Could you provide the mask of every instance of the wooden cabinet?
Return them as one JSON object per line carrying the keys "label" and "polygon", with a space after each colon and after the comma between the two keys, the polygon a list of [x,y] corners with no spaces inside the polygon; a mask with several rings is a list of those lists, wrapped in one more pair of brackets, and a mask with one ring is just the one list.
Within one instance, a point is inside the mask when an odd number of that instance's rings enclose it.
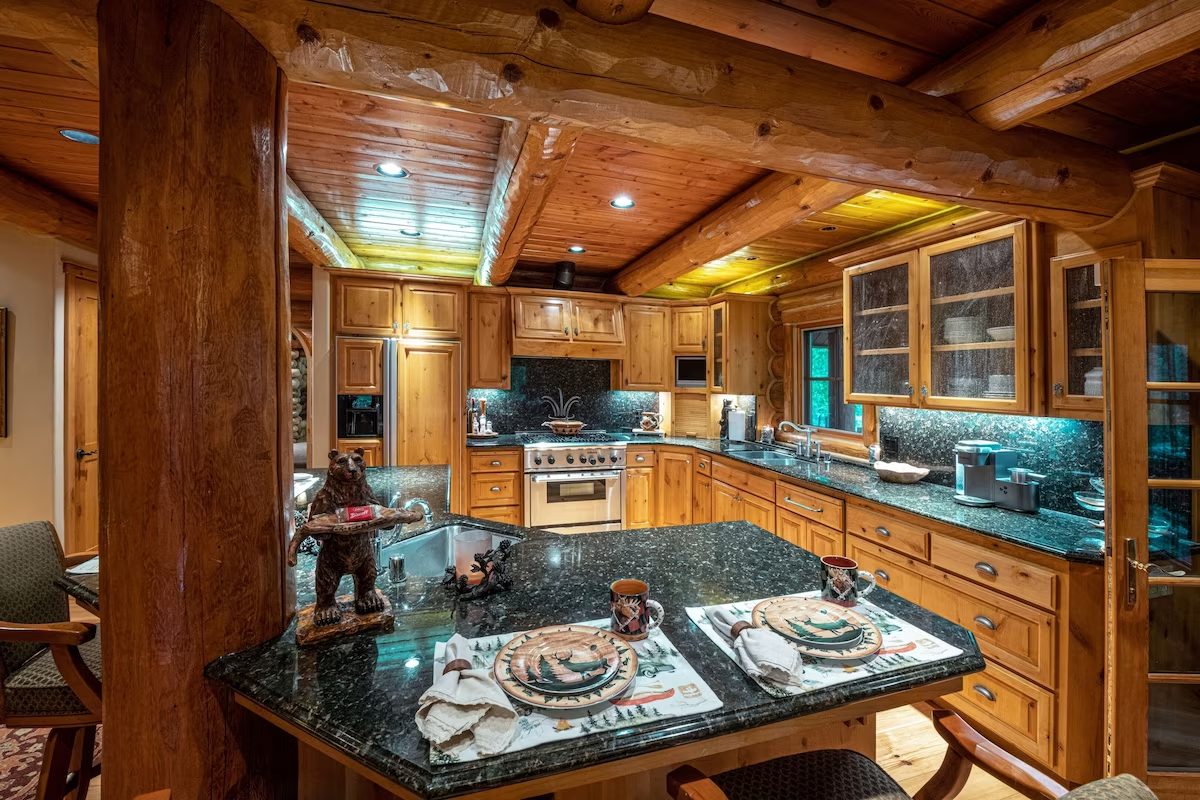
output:
{"label": "wooden cabinet", "polygon": [[472,291],[469,295],[467,350],[468,354],[468,388],[511,389],[511,328],[510,299],[506,293]]}
{"label": "wooden cabinet", "polygon": [[378,395],[384,392],[383,363],[384,339],[374,338],[340,337],[336,340],[336,394],[349,394]]}
{"label": "wooden cabinet", "polygon": [[926,528],[898,520],[888,514],[852,505],[846,512],[846,533],[857,536],[861,539],[922,560],[927,560],[929,556],[929,534]]}
{"label": "wooden cabinet", "polygon": [[659,525],[683,525],[692,523],[693,457],[690,451],[660,449],[657,453],[657,470],[656,492],[658,513],[657,517]]}
{"label": "wooden cabinet", "polygon": [[471,475],[470,502],[472,509],[491,506],[511,506],[519,504],[521,499],[520,474],[516,473],[484,472]]}
{"label": "wooden cabinet", "polygon": [[841,532],[824,526],[782,508],[776,508],[776,534],[782,538],[819,556],[844,554],[843,536]]}
{"label": "wooden cabinet", "polygon": [[465,309],[465,289],[461,286],[405,281],[401,290],[401,333],[406,339],[457,340],[463,336]]}
{"label": "wooden cabinet", "polygon": [[694,476],[692,499],[693,503],[692,510],[693,524],[701,524],[713,521],[712,514],[713,493],[712,479],[708,475],[697,472]]}
{"label": "wooden cabinet", "polygon": [[626,488],[625,509],[625,529],[649,528],[654,524],[654,469],[650,467],[628,467],[625,471]]}
{"label": "wooden cabinet", "polygon": [[513,339],[525,339],[563,341],[569,341],[571,336],[571,301],[563,298],[534,295],[516,295],[512,297],[513,307]]}
{"label": "wooden cabinet", "polygon": [[618,301],[575,298],[571,300],[573,320],[572,341],[617,344],[625,342],[622,304]]}
{"label": "wooden cabinet", "polygon": [[712,434],[712,421],[710,411],[710,399],[707,393],[675,392],[672,397],[673,406],[671,424],[672,434],[677,437],[686,436],[709,438]]}
{"label": "wooden cabinet", "polygon": [[860,568],[873,574],[879,587],[886,589],[915,603],[921,603],[924,582],[916,564],[900,554],[848,533],[846,537],[846,555],[859,563]]}
{"label": "wooden cabinet", "polygon": [[983,718],[989,720],[989,738],[996,732],[1025,754],[1042,763],[1052,762],[1054,743],[1053,727],[1055,712],[1055,698],[1053,693],[989,661],[982,672],[964,678],[964,688],[959,692],[940,699],[970,719]]}
{"label": "wooden cabinet", "polygon": [[522,449],[487,450],[467,448],[467,460],[469,471],[467,495],[472,516],[518,525],[525,524],[522,510],[523,482],[523,453]]}
{"label": "wooden cabinet", "polygon": [[415,342],[404,340],[398,348],[397,451],[396,463],[400,465],[429,465],[448,464],[456,471],[465,436],[464,424],[461,344],[445,342]]}
{"label": "wooden cabinet", "polygon": [[848,389],[848,402],[900,405],[915,405],[917,401],[916,387],[918,380],[917,358],[919,334],[917,252],[912,252],[850,267],[843,272],[843,359],[845,384]]}
{"label": "wooden cabinet", "polygon": [[536,290],[512,293],[513,333],[512,351],[514,355],[622,359],[626,357],[624,316],[621,302],[616,299],[565,297],[544,294]]}
{"label": "wooden cabinet", "polygon": [[383,278],[336,276],[334,280],[333,293],[333,326],[336,333],[372,336],[393,336],[397,333],[400,302],[400,283],[394,280]]}
{"label": "wooden cabinet", "polygon": [[843,530],[843,504],[841,500],[782,481],[776,481],[774,497],[780,507],[829,528],[839,531]]}
{"label": "wooden cabinet", "polygon": [[385,462],[383,450],[383,441],[379,439],[371,439],[356,438],[352,439],[337,439],[336,448],[342,452],[354,451],[359,448],[363,449],[364,464],[369,467],[383,466]]}
{"label": "wooden cabinet", "polygon": [[709,361],[709,391],[731,394],[758,395],[765,394],[769,380],[769,365],[770,349],[768,342],[770,325],[769,304],[758,300],[727,300],[710,306],[708,351]]}
{"label": "wooden cabinet", "polygon": [[709,316],[708,306],[697,306],[695,307],[675,307],[672,311],[672,348],[675,353],[705,353],[707,349]]}
{"label": "wooden cabinet", "polygon": [[775,531],[775,508],[774,503],[717,480],[712,481],[712,522],[739,521],[747,521],[769,531]]}
{"label": "wooden cabinet", "polygon": [[672,356],[668,345],[670,334],[671,310],[668,306],[632,304],[625,306],[624,313],[628,344],[626,357],[621,363],[621,389],[634,391],[669,391],[672,384]]}

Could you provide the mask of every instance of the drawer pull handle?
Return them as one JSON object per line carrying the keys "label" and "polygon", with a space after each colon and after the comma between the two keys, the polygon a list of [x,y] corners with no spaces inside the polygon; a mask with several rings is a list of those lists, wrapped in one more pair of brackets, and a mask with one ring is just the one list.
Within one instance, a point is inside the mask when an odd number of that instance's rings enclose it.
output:
{"label": "drawer pull handle", "polygon": [[491,486],[490,491],[494,493],[498,493],[502,490],[500,486]]}
{"label": "drawer pull handle", "polygon": [[984,615],[978,615],[974,617],[974,621],[980,626],[992,631],[996,631],[997,627],[996,623],[988,617]]}
{"label": "drawer pull handle", "polygon": [[890,576],[884,569],[878,569],[873,572],[879,579],[885,582],[890,582]]}
{"label": "drawer pull handle", "polygon": [[643,455],[638,455],[635,457],[635,461],[640,463],[645,461],[645,456]]}
{"label": "drawer pull handle", "polygon": [[490,466],[496,467],[501,466],[502,462],[498,460],[494,460],[490,462]]}
{"label": "drawer pull handle", "polygon": [[974,566],[977,571],[983,574],[994,578],[999,576],[996,568],[987,562],[979,561]]}
{"label": "drawer pull handle", "polygon": [[972,690],[990,702],[996,702],[996,695],[988,688],[980,684],[974,684]]}
{"label": "drawer pull handle", "polygon": [[789,497],[785,497],[785,502],[813,513],[822,513],[823,509],[820,507],[815,507],[796,501]]}
{"label": "drawer pull handle", "polygon": [[886,527],[882,526],[876,526],[875,531],[878,535],[882,537],[887,538],[891,537],[891,533]]}

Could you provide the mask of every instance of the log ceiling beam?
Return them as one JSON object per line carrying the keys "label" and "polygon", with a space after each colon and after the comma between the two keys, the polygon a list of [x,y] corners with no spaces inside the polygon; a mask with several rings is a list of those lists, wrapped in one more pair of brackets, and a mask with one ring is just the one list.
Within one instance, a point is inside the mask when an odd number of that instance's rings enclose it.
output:
{"label": "log ceiling beam", "polygon": [[51,236],[94,251],[98,249],[97,214],[95,209],[56,192],[22,174],[0,167],[0,221],[11,223],[34,234]]}
{"label": "log ceiling beam", "polygon": [[597,21],[612,24],[622,24],[635,21],[647,14],[655,0],[575,0],[575,9],[580,12]]}
{"label": "log ceiling beam", "polygon": [[862,192],[862,187],[814,178],[806,178],[780,173],[772,173],[726,201],[623,268],[609,283],[614,289],[630,296],[637,296],[669,282],[702,265],[730,254],[755,241],[847,201]]}
{"label": "log ceiling beam", "polygon": [[1129,171],[1119,154],[1041,129],[995,132],[976,122],[950,102],[829,65],[742,42],[650,14],[622,27],[596,23],[559,0],[399,1],[382,6],[370,0],[346,0],[335,5],[311,0],[215,0],[274,53],[292,79],[450,105],[479,113],[552,124],[575,125],[637,138],[683,151],[743,162],[784,172],[811,175],[980,207],[1074,227],[1097,224],[1119,213],[1133,192]]}
{"label": "log ceiling beam", "polygon": [[983,39],[910,83],[908,88],[954,101],[975,119],[993,129],[1005,130],[1070,104],[1132,76],[1179,57],[1200,46],[1200,0],[1046,0],[1025,11]]}
{"label": "log ceiling beam", "polygon": [[363,264],[319,212],[291,177],[287,175],[285,200],[288,214],[288,245],[302,255],[311,263],[318,266],[337,268],[362,268]]}
{"label": "log ceiling beam", "polygon": [[561,175],[580,135],[580,130],[549,126],[544,124],[510,121],[504,129],[499,148],[493,185],[483,231],[480,259],[475,281],[481,285],[503,285],[509,280],[522,250],[543,210],[554,186]]}

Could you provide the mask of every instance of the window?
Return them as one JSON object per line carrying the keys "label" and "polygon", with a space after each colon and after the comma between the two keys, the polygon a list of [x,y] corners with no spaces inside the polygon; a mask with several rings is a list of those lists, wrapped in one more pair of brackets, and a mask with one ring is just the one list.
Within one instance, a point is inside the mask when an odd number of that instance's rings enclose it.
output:
{"label": "window", "polygon": [[802,422],[809,426],[858,433],[863,431],[863,409],[861,405],[844,403],[842,338],[843,330],[841,326],[802,330],[801,371]]}

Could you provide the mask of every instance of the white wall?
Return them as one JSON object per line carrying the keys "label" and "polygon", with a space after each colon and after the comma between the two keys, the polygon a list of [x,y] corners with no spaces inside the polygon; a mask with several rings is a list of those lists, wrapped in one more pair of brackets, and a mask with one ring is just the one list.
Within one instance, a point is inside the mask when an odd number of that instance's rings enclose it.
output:
{"label": "white wall", "polygon": [[9,436],[0,439],[0,525],[43,519],[51,520],[62,535],[64,498],[63,489],[63,274],[61,262],[65,258],[87,266],[96,266],[95,254],[62,244],[52,238],[32,236],[15,227],[0,223],[0,305],[9,310],[9,350],[8,354]]}

